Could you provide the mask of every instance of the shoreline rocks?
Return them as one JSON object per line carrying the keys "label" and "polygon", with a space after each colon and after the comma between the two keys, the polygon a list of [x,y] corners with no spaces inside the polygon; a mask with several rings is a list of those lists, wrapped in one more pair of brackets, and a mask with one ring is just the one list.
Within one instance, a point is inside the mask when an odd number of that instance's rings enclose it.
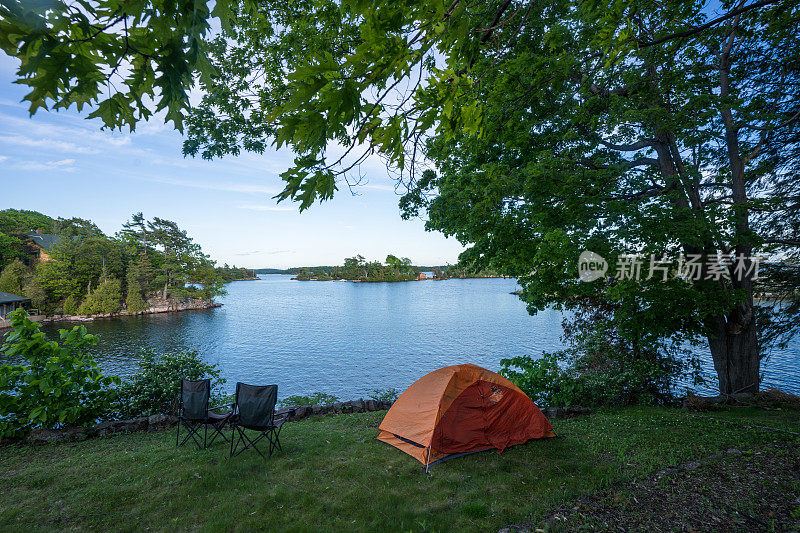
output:
{"label": "shoreline rocks", "polygon": [[712,396],[702,396],[690,393],[682,401],[682,405],[685,409],[701,411],[717,409],[725,405],[779,406],[783,405],[800,407],[800,396],[793,394],[772,387],[755,393],[745,392],[727,395],[723,394]]}
{"label": "shoreline rocks", "polygon": [[191,299],[183,302],[171,300],[153,300],[146,310],[138,312],[130,312],[126,310],[122,310],[114,313],[109,313],[90,315],[54,315],[41,318],[38,322],[42,323],[63,322],[87,322],[99,319],[117,318],[124,316],[132,316],[186,311],[193,310],[203,310],[217,308],[224,305],[213,300],[195,299]]}
{"label": "shoreline rocks", "polygon": [[338,402],[328,405],[316,405],[294,406],[287,407],[276,410],[275,415],[277,417],[287,416],[287,421],[292,422],[301,420],[310,416],[319,415],[329,415],[368,412],[388,410],[391,406],[392,402],[360,398],[360,399],[344,402]]}

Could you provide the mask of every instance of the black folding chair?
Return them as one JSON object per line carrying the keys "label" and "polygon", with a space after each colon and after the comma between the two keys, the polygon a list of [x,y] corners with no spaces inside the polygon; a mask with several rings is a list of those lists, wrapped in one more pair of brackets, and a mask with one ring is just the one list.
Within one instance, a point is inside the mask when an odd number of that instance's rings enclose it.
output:
{"label": "black folding chair", "polygon": [[[232,410],[222,413],[216,413],[215,410],[225,407],[231,408],[233,404],[214,407],[209,409],[208,405],[210,396],[210,379],[196,381],[182,380],[179,407],[179,418],[176,437],[176,445],[183,445],[191,438],[200,450],[212,444],[218,435],[226,441],[228,440],[222,431],[225,425],[231,418],[233,414]],[[182,442],[180,438],[181,424],[188,431]],[[209,443],[208,439],[208,429],[210,425],[212,429],[212,436]],[[200,431],[201,425],[204,429],[201,441]]]}
{"label": "black folding chair", "polygon": [[[257,445],[262,439],[266,439],[268,443],[268,456],[272,454],[275,449],[282,450],[279,438],[281,428],[288,417],[276,420],[274,411],[277,399],[277,385],[257,386],[244,384],[240,382],[237,386],[232,422],[233,431],[232,435],[230,456],[233,457],[252,447],[264,458],[263,454]],[[247,429],[258,432],[253,439],[244,431]]]}

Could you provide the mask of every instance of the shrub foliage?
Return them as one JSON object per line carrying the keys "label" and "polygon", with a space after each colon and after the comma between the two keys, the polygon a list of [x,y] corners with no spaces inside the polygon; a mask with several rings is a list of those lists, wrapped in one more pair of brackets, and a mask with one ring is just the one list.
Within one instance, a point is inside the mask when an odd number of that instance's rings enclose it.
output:
{"label": "shrub foliage", "polygon": [[594,407],[639,404],[670,404],[676,401],[675,394],[681,381],[688,381],[696,385],[703,382],[699,370],[699,361],[688,350],[682,349],[680,340],[674,338],[669,342],[622,335],[612,320],[605,305],[588,305],[564,320],[564,340],[568,345],[567,349],[553,353],[544,353],[541,358],[522,356],[502,360],[500,373],[516,384],[540,407],[577,405]]}
{"label": "shrub foliage", "polygon": [[295,395],[289,396],[279,401],[279,405],[283,407],[298,406],[321,405],[329,405],[341,400],[338,396],[322,392],[315,392],[308,395]]}
{"label": "shrub foliage", "polygon": [[395,402],[399,396],[401,392],[394,388],[383,389],[375,388],[371,394],[369,394],[369,398],[378,401]]}
{"label": "shrub foliage", "polygon": [[211,379],[212,395],[211,401],[214,405],[222,400],[221,386],[227,381],[221,377],[217,365],[204,362],[196,350],[184,350],[173,353],[142,349],[139,369],[134,376],[124,381],[120,389],[120,415],[128,417],[156,414],[177,414],[181,380],[185,378],[190,380]]}
{"label": "shrub foliage", "polygon": [[31,321],[25,311],[20,309],[10,314],[13,329],[0,349],[0,353],[9,358],[23,359],[27,364],[3,364],[0,368],[0,437],[19,437],[36,427],[52,428],[90,423],[107,413],[115,395],[114,385],[119,383],[119,378],[102,374],[93,359],[85,350],[97,343],[96,337],[87,333],[85,327],[77,326],[69,330],[60,330],[60,342],[48,341],[38,324]]}

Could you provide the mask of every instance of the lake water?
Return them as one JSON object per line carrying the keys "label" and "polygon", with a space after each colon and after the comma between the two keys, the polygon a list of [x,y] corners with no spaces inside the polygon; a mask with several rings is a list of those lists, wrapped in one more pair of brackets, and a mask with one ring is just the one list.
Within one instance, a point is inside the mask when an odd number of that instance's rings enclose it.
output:
{"label": "lake water", "polygon": [[[85,326],[101,339],[94,355],[105,372],[127,375],[135,371],[141,346],[167,350],[185,347],[198,350],[207,361],[218,364],[227,380],[225,388],[232,392],[237,381],[259,384],[278,383],[280,397],[317,391],[332,393],[346,400],[367,396],[375,389],[395,388],[402,390],[425,373],[443,366],[469,362],[497,371],[500,359],[525,354],[536,355],[561,348],[561,314],[551,310],[530,317],[523,302],[509,292],[518,288],[515,280],[498,278],[395,283],[293,282],[288,275],[264,275],[257,281],[235,282],[227,285],[228,294],[219,300],[225,305],[217,309],[92,321]],[[800,392],[800,342],[797,338],[787,351],[776,354],[764,365],[765,386],[774,385],[787,391]],[[53,339],[67,323],[44,325],[44,329]]]}

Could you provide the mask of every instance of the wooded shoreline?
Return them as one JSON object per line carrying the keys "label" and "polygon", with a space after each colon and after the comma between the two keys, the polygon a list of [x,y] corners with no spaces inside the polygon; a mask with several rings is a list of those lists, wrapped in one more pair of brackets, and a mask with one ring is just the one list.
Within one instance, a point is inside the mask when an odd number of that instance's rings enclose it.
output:
{"label": "wooded shoreline", "polygon": [[65,322],[87,322],[99,319],[107,319],[128,316],[146,315],[187,311],[196,310],[203,310],[221,307],[224,304],[214,301],[216,300],[194,299],[183,302],[173,301],[168,301],[163,305],[153,305],[142,311],[136,312],[131,312],[124,309],[114,313],[105,313],[89,315],[59,315],[45,316],[36,321],[42,323]]}

